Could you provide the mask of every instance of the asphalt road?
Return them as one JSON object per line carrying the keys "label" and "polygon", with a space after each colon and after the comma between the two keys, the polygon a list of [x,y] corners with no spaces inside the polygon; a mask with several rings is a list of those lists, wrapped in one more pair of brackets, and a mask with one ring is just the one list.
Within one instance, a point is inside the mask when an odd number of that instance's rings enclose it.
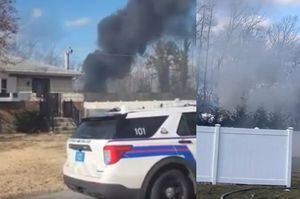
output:
{"label": "asphalt road", "polygon": [[67,191],[63,192],[60,192],[51,194],[47,194],[42,196],[38,196],[30,198],[31,199],[92,199],[91,197],[83,196],[85,195],[78,194],[71,191]]}

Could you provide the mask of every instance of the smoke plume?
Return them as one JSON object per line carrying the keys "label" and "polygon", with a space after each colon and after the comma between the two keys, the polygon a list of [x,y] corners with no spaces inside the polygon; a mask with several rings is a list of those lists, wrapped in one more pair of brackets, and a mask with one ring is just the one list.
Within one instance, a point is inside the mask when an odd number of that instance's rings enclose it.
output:
{"label": "smoke plume", "polygon": [[129,0],[127,6],[123,9],[114,14],[103,19],[98,25],[98,43],[99,49],[88,55],[84,63],[84,71],[86,75],[85,80],[85,90],[92,92],[106,91],[106,80],[112,78],[110,79],[120,78],[126,75],[129,71],[136,55],[143,54],[150,43],[165,35],[178,36],[189,34],[191,30],[190,23],[189,25],[191,9],[195,3],[195,0]]}
{"label": "smoke plume", "polygon": [[[202,75],[206,65],[207,69],[206,82],[201,79],[200,82],[199,96],[205,94],[210,106],[216,106],[234,112],[237,106],[241,106],[246,107],[248,113],[255,113],[258,109],[262,108],[269,113],[280,113],[288,117],[300,126],[300,88],[299,84],[300,66],[299,58],[300,52],[299,21],[297,16],[286,16],[281,19],[269,18],[263,15],[270,4],[268,0],[262,2],[242,0],[208,0],[208,2],[215,2],[203,7],[200,15],[204,20],[202,29],[206,35],[205,31],[211,29],[209,42],[205,36],[202,40],[203,42],[203,48],[201,53],[200,70]],[[212,17],[207,17],[212,12]],[[202,87],[206,89],[206,94],[203,90]],[[206,88],[202,85],[204,81]]]}

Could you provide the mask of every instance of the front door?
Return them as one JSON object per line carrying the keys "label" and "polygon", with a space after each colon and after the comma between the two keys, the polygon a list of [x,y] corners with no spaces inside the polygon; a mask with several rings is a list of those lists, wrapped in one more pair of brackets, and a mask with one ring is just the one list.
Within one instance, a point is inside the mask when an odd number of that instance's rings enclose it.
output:
{"label": "front door", "polygon": [[50,91],[50,79],[42,78],[33,78],[32,87],[32,92],[37,94],[35,95],[38,97],[43,97],[47,95]]}

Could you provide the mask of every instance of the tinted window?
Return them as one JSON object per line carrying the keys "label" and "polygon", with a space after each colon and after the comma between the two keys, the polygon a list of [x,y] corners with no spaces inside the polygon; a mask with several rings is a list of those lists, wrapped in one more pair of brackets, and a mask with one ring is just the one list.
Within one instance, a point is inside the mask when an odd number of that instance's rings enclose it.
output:
{"label": "tinted window", "polygon": [[91,139],[111,139],[116,133],[116,129],[117,119],[113,118],[109,119],[107,119],[91,121],[85,121],[81,123],[81,124],[73,135],[72,138]]}
{"label": "tinted window", "polygon": [[88,120],[83,122],[79,127],[72,137],[72,138],[93,139],[101,139],[124,138],[145,138],[152,137],[155,133],[160,127],[167,118],[167,115],[162,117],[158,117],[138,118],[126,119],[121,117],[115,118],[117,117],[108,117],[104,119],[99,119],[90,121]]}
{"label": "tinted window", "polygon": [[163,123],[166,120],[167,116],[162,116],[164,117],[158,117],[138,118],[126,119],[121,121],[118,126],[117,133],[117,138],[148,138],[153,136],[157,131]]}
{"label": "tinted window", "polygon": [[184,113],[181,118],[180,121],[177,132],[178,135],[183,136],[187,136],[196,135],[196,114],[194,113]]}

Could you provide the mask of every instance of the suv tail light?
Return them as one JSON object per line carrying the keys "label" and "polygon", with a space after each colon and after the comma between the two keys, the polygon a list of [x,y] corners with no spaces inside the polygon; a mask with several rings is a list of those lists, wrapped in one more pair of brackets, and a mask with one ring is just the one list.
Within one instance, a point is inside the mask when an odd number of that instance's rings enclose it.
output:
{"label": "suv tail light", "polygon": [[132,146],[130,145],[111,145],[109,146],[105,146],[104,149],[104,161],[106,165],[111,165],[116,163],[122,158],[123,154],[127,152],[132,150]]}

